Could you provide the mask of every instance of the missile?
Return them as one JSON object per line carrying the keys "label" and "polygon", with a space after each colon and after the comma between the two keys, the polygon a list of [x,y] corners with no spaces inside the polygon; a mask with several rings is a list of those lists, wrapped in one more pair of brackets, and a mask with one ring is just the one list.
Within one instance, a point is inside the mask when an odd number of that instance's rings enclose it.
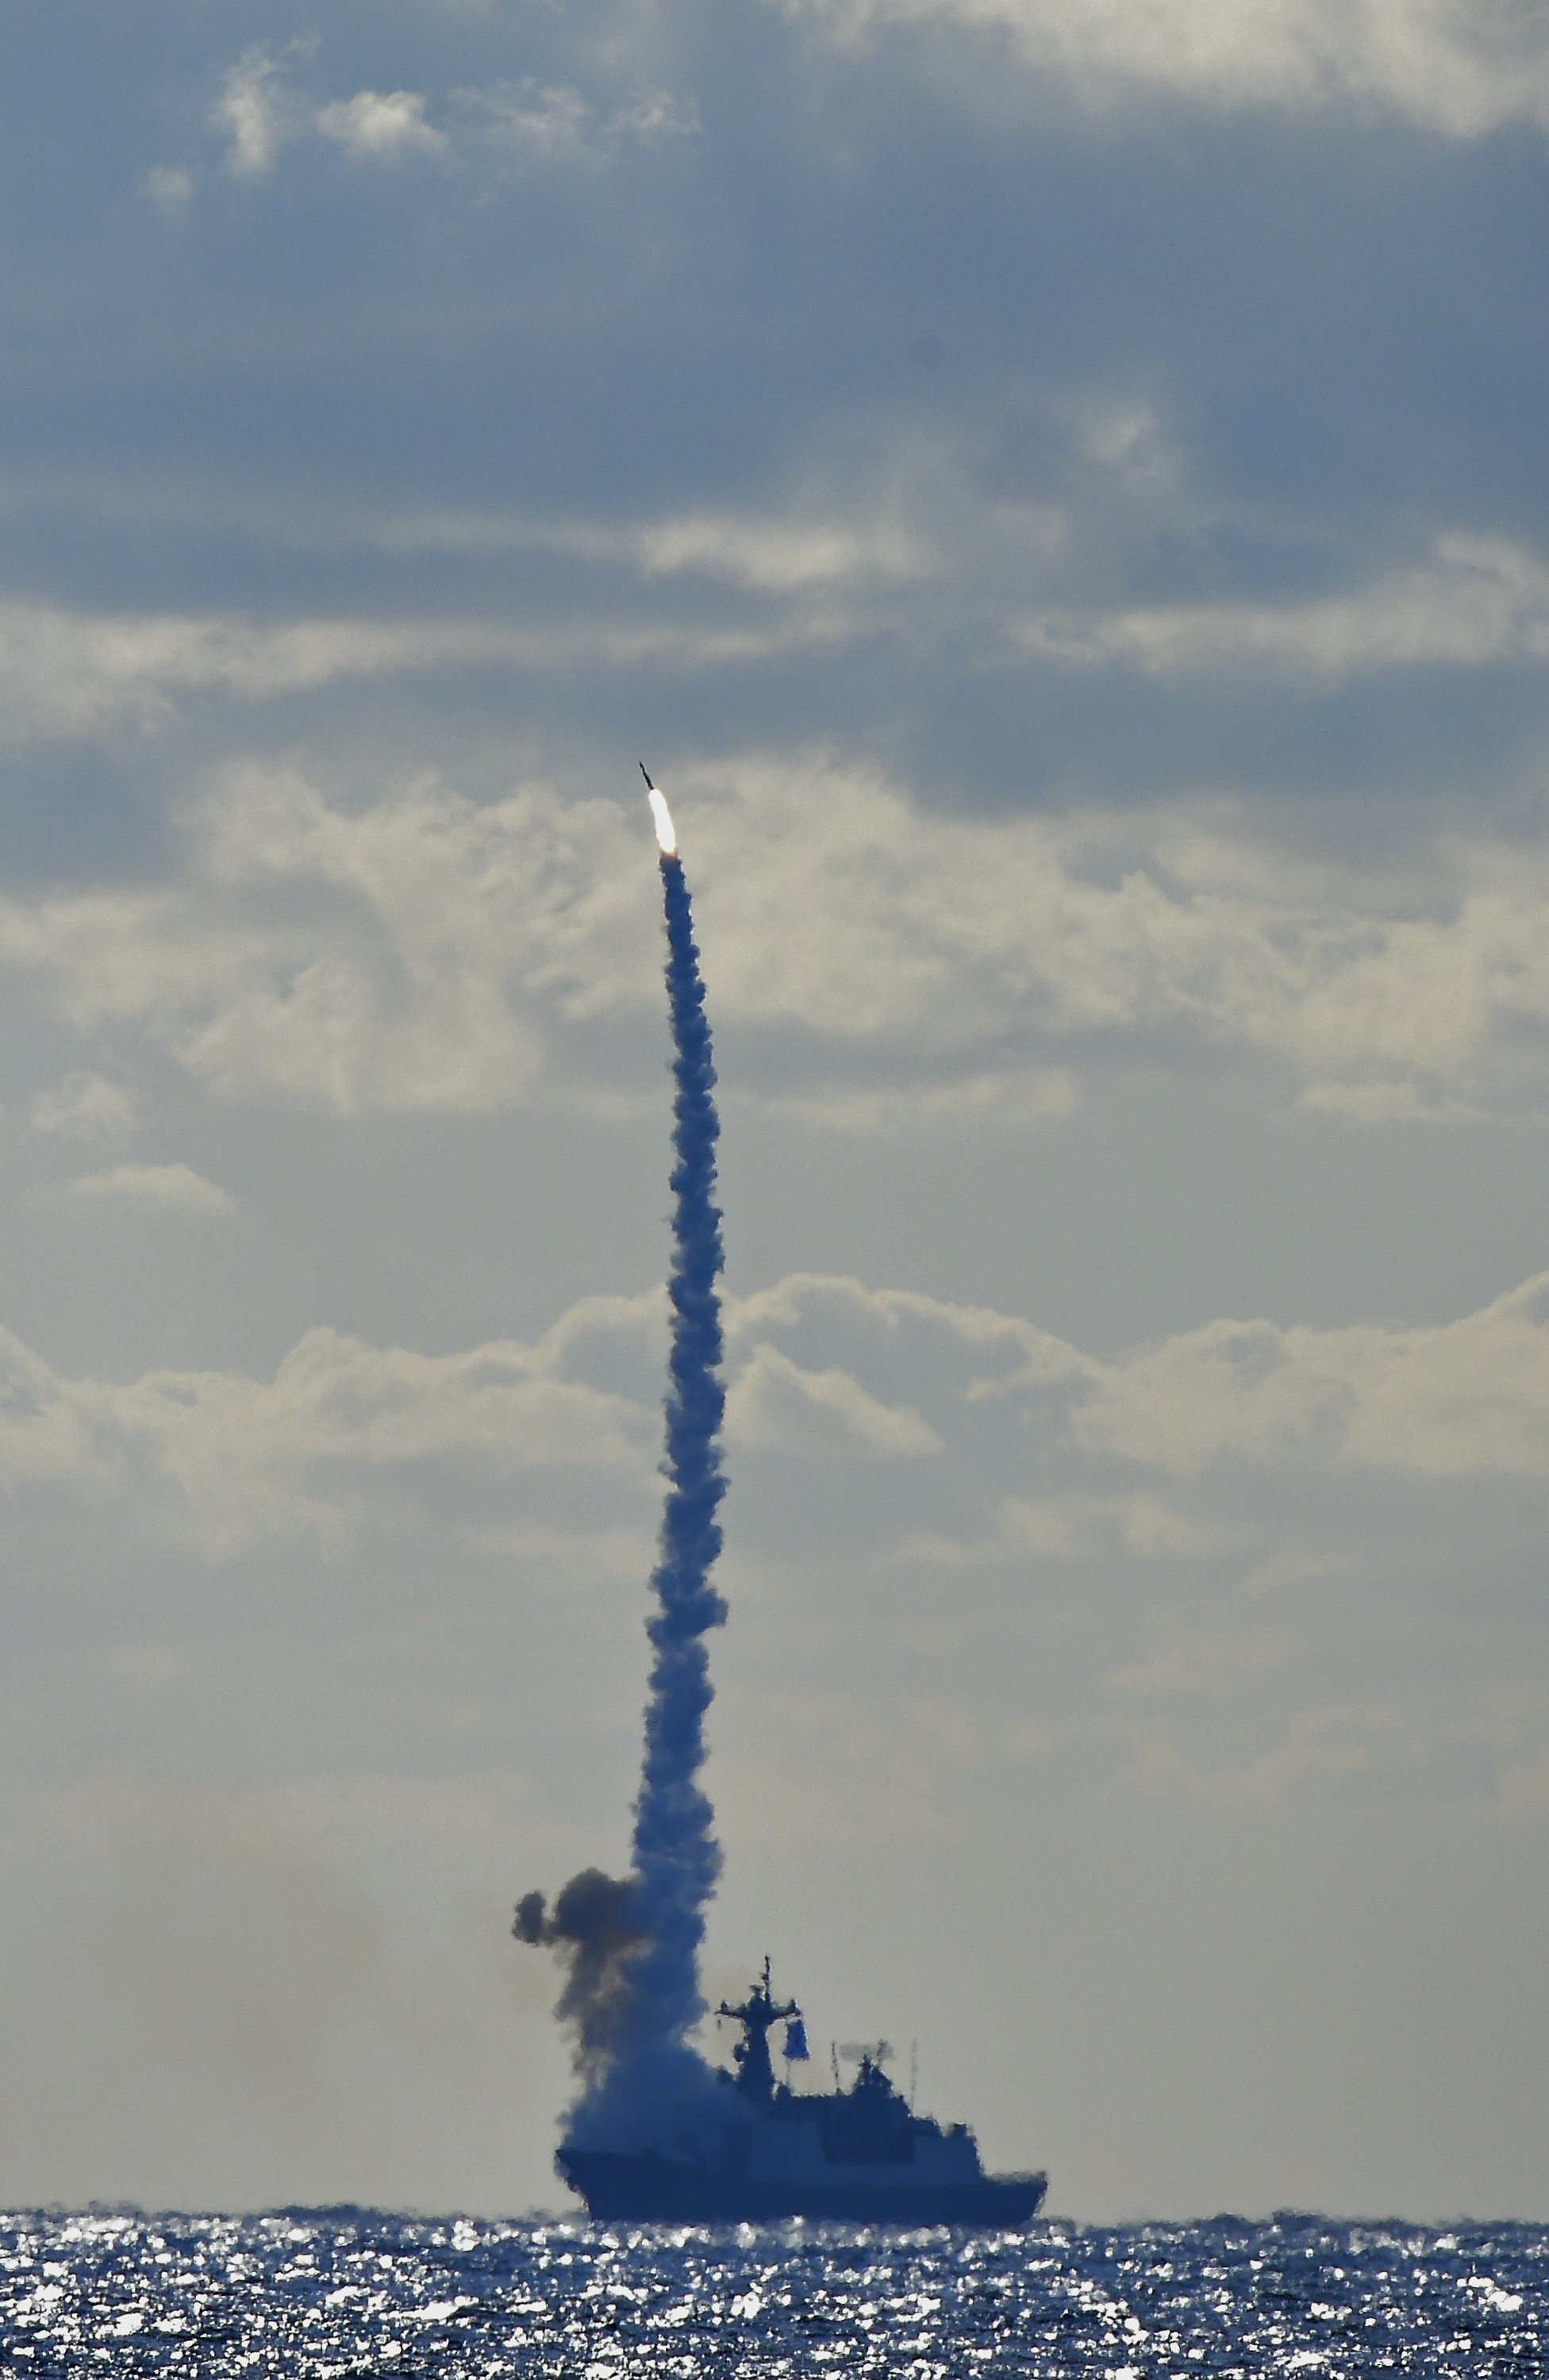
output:
{"label": "missile", "polygon": [[660,850],[665,858],[677,856],[676,831],[665,798],[655,786],[642,760],[637,762],[645,783]]}

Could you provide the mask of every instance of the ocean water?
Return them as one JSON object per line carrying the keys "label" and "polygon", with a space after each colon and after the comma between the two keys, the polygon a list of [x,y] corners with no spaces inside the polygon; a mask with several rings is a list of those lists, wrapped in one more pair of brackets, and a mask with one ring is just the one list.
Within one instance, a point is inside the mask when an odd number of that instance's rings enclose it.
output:
{"label": "ocean water", "polygon": [[0,2370],[33,2374],[344,2375],[630,2375],[873,2374],[945,2380],[965,2374],[1105,2375],[1329,2374],[1541,2374],[1549,2370],[1549,2230],[1515,2225],[1423,2230],[1395,2223],[1336,2224],[1305,2216],[1101,2229],[1051,2223],[1000,2237],[793,2226],[731,2232],[594,2228],[562,2223],[417,2219],[345,2208],[241,2217],[49,2212],[4,2218]]}

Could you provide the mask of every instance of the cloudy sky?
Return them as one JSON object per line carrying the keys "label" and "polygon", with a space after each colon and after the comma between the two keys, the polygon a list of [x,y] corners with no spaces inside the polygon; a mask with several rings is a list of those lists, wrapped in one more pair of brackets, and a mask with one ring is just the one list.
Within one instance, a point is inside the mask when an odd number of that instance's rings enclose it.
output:
{"label": "cloudy sky", "polygon": [[1082,2217],[1274,2208],[1548,2216],[1546,1479],[1549,1475],[1549,479],[1543,471],[1549,10],[1541,0],[55,0],[0,18],[0,1524],[4,1530],[0,2198],[233,2204],[346,2199],[509,2211],[561,2199],[548,2163],[567,2085],[545,1961],[506,1938],[516,1895],[626,1852],[656,1507],[667,1126],[657,880],[636,754],[674,799],[697,900],[724,1085],[733,1471],[712,1768],[727,1856],[707,1977],[718,1994],[771,1953],[816,2038],[918,2041],[921,2098]]}

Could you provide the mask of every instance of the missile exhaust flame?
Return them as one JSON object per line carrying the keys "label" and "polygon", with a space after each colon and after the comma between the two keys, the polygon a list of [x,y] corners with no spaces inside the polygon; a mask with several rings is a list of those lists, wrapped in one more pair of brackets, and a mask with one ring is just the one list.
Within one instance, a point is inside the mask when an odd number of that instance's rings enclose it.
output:
{"label": "missile exhaust flame", "polygon": [[650,778],[642,763],[639,763],[646,785],[648,800],[660,849],[664,856],[676,857],[677,854],[677,835],[669,809],[664,796]]}

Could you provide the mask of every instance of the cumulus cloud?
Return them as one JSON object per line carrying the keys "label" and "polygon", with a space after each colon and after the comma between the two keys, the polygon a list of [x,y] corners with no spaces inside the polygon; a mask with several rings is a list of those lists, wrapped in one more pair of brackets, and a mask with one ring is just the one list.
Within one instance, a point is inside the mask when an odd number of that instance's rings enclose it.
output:
{"label": "cumulus cloud", "polygon": [[806,1371],[770,1343],[758,1347],[739,1374],[727,1399],[726,1428],[729,1443],[739,1448],[798,1454],[820,1461],[863,1457],[889,1460],[912,1459],[943,1451],[943,1441],[921,1415],[910,1407],[887,1404],[866,1390],[852,1374],[837,1366]]}
{"label": "cumulus cloud", "polygon": [[[909,1332],[912,1360],[966,1411],[987,1400],[1022,1402],[1039,1441],[1183,1481],[1216,1467],[1306,1466],[1442,1480],[1549,1477],[1549,1273],[1536,1276],[1479,1311],[1441,1326],[1366,1323],[1337,1329],[1224,1318],[1110,1359],[1096,1358],[1024,1318],[831,1277],[797,1274],[732,1309],[729,1339],[750,1376],[762,1379],[783,1336],[815,1330],[864,1387],[883,1351]],[[999,1506],[999,1542],[1037,1547],[1073,1559],[1115,1536],[1131,1551],[1200,1554],[1222,1543],[1215,1529],[1148,1495],[1108,1489],[1036,1497],[1019,1489]]]}
{"label": "cumulus cloud", "polygon": [[[866,1497],[860,1541],[882,1573],[1043,1573],[1051,1566],[1233,1566],[1260,1602],[1342,1568],[1342,1557],[1279,1528],[1271,1560],[1264,1521],[1245,1519],[1241,1483],[1272,1471],[1335,1480],[1405,1480],[1424,1489],[1549,1478],[1549,1275],[1449,1324],[1315,1330],[1289,1323],[1221,1321],[1104,1360],[1018,1316],[799,1272],[728,1308],[728,1439],[741,1464],[805,1463],[836,1489],[854,1463],[900,1465],[898,1497]],[[165,1535],[219,1562],[272,1541],[305,1537],[335,1553],[416,1513],[462,1511],[484,1552],[539,1554],[559,1576],[577,1529],[607,1537],[611,1569],[628,1569],[617,1518],[637,1515],[642,1560],[657,1493],[664,1301],[584,1298],[534,1342],[503,1340],[453,1354],[424,1354],[314,1327],[265,1379],[235,1371],[152,1371],[127,1383],[70,1378],[0,1332],[0,1489],[128,1498]],[[563,1525],[533,1500],[533,1482],[588,1479],[588,1518]],[[606,1482],[625,1507],[601,1507]]]}
{"label": "cumulus cloud", "polygon": [[[542,1350],[496,1343],[452,1357],[428,1357],[405,1349],[376,1349],[329,1329],[308,1332],[269,1382],[227,1374],[150,1375],[110,1407],[111,1423],[151,1451],[201,1543],[216,1552],[238,1548],[257,1535],[311,1533],[327,1539],[354,1535],[372,1517],[372,1481],[447,1468],[501,1477],[555,1466],[624,1475],[642,1484],[649,1474],[637,1411],[617,1396],[553,1373]],[[376,1518],[388,1518],[396,1500],[376,1499]]]}
{"label": "cumulus cloud", "polygon": [[138,1111],[137,1097],[126,1084],[84,1068],[68,1073],[58,1084],[38,1090],[31,1102],[30,1119],[35,1130],[71,1138],[121,1142],[131,1136]]}
{"label": "cumulus cloud", "polygon": [[[672,790],[689,845],[718,1023],[782,1055],[767,1073],[745,1063],[738,1091],[813,1127],[859,1134],[1053,1123],[1077,1101],[1083,1064],[1128,1046],[1153,1065],[1206,1050],[1275,1066],[1293,1094],[1360,1123],[1543,1111],[1549,1103],[1549,844],[1441,844],[1359,879],[1264,844],[1251,817],[1225,805],[974,820],[927,813],[883,773],[819,756],[776,755],[689,772]],[[224,1098],[283,1099],[335,1111],[489,1111],[539,1100],[614,1101],[627,1038],[661,1014],[655,884],[633,806],[567,799],[542,784],[482,805],[425,780],[346,810],[292,769],[234,767],[187,818],[178,862],[161,883],[0,897],[0,965],[29,980],[51,1012],[84,1036],[109,1033],[127,1067],[145,1039]]]}
{"label": "cumulus cloud", "polygon": [[906,1345],[919,1352],[927,1368],[957,1377],[969,1365],[961,1384],[967,1402],[999,1391],[1002,1385],[1055,1387],[1099,1379],[1102,1366],[1031,1320],[982,1306],[969,1306],[913,1291],[872,1287],[850,1276],[795,1272],[765,1289],[726,1303],[726,1342],[737,1362],[748,1361],[760,1345],[777,1344],[782,1334],[816,1332],[859,1371],[869,1368],[855,1351],[893,1354]]}
{"label": "cumulus cloud", "polygon": [[1058,76],[1096,104],[1128,93],[1156,91],[1216,109],[1271,108],[1297,113],[1335,103],[1393,114],[1455,139],[1478,138],[1514,121],[1549,126],[1549,34],[1540,12],[1503,0],[1193,0],[1181,8],[1161,0],[781,0],[788,12],[852,40],[905,22],[980,27],[1006,37],[1035,72]]}
{"label": "cumulus cloud", "polygon": [[1458,1098],[1542,1100],[1548,1002],[1549,849],[1480,845],[1433,851],[1389,884],[1372,874],[1362,886],[1258,844],[1249,819],[1220,808],[1152,814],[974,820],[920,813],[877,771],[842,769],[815,757],[806,765],[750,759],[727,774],[699,771],[684,802],[722,1013],[866,1045],[934,1054],[1014,1036],[1046,1051],[1154,1030],[1275,1059],[1309,1087],[1408,1086],[1416,1113]]}
{"label": "cumulus cloud", "polygon": [[332,103],[320,111],[316,120],[322,134],[344,147],[352,157],[387,163],[409,153],[435,154],[446,149],[446,136],[425,120],[426,97],[402,90],[384,93],[364,89],[347,101]]}
{"label": "cumulus cloud", "polygon": [[10,1331],[0,1326],[0,1485],[7,1492],[42,1484],[58,1485],[77,1493],[110,1494],[119,1475],[112,1447],[104,1443],[92,1409],[93,1388],[68,1383]]}
{"label": "cumulus cloud", "polygon": [[125,1385],[61,1376],[8,1333],[0,1332],[0,1487],[55,1483],[96,1495],[151,1493],[167,1530],[213,1559],[226,1559],[267,1539],[308,1536],[344,1547],[372,1524],[390,1525],[402,1507],[393,1482],[421,1500],[437,1473],[503,1480],[554,1468],[615,1474],[647,1488],[655,1413],[565,1371],[571,1339],[561,1331],[533,1346],[500,1342],[445,1358],[379,1347],[322,1327],[308,1332],[268,1379],[221,1371],[152,1372]]}
{"label": "cumulus cloud", "polygon": [[[745,1585],[763,1569],[806,1577],[806,1508],[842,1514],[846,1569],[868,1615],[890,1610],[902,1629],[1003,1627],[1020,1615],[1060,1658],[1101,1662],[1119,1724],[1089,1710],[1079,1724],[1132,1746],[1136,1707],[1222,1694],[1315,1649],[1355,1601],[1383,1598],[1383,1566],[1414,1567],[1475,1537],[1482,1494],[1549,1477],[1549,1274],[1444,1326],[1368,1325],[1339,1330],[1226,1319],[1114,1357],[1094,1357],[1022,1318],[832,1276],[794,1275],[729,1306],[729,1434],[745,1498],[735,1558]],[[220,1565],[302,1540],[332,1563],[378,1541],[433,1531],[466,1554],[564,1585],[644,1573],[657,1503],[665,1301],[659,1295],[583,1299],[535,1342],[503,1341],[440,1355],[314,1328],[266,1376],[228,1369],[154,1370],[123,1383],[65,1374],[0,1330],[0,1492],[110,1524],[121,1551],[165,1545]],[[1340,1492],[1299,1497],[1297,1520],[1264,1518],[1264,1481],[1271,1472]],[[760,1513],[760,1469],[774,1459],[782,1493]],[[808,1471],[794,1523],[787,1465]],[[876,1463],[890,1464],[890,1495],[875,1495]]]}
{"label": "cumulus cloud", "polygon": [[1081,1446],[1187,1477],[1213,1464],[1311,1463],[1434,1478],[1549,1476],[1549,1275],[1540,1275],[1473,1315],[1445,1325],[1411,1329],[1363,1325],[1326,1331],[1260,1322],[1218,1322],[1164,1342],[1116,1366],[1083,1402],[1071,1425]]}
{"label": "cumulus cloud", "polygon": [[211,1215],[229,1213],[234,1203],[228,1192],[180,1161],[165,1163],[120,1163],[103,1172],[78,1177],[65,1184],[66,1196],[89,1201],[123,1200],[176,1213]]}
{"label": "cumulus cloud", "polygon": [[281,81],[280,67],[274,55],[261,44],[248,48],[227,72],[211,115],[211,123],[227,137],[226,170],[238,178],[258,178],[269,172],[290,127],[290,112]]}
{"label": "cumulus cloud", "polygon": [[191,823],[189,872],[180,883],[0,904],[0,958],[36,977],[79,1030],[134,1026],[219,1094],[294,1101],[351,1114],[366,1109],[482,1111],[542,1096],[547,1036],[611,1008],[648,980],[654,957],[652,871],[618,864],[632,842],[622,811],[611,803],[565,805],[537,788],[485,808],[425,783],[351,818],[290,771],[237,770]]}

